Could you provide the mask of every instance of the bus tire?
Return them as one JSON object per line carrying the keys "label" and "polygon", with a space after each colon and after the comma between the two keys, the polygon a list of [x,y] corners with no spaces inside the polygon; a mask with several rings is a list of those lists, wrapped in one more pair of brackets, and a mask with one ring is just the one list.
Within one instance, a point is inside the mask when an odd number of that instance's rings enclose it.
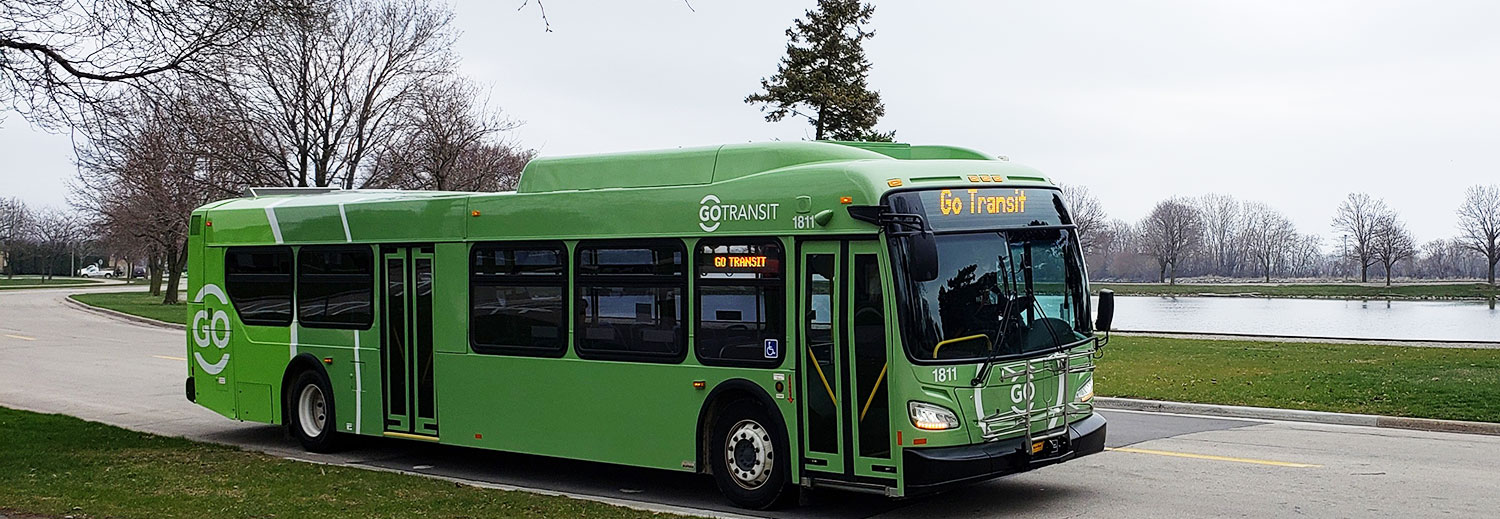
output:
{"label": "bus tire", "polygon": [[292,384],[286,398],[287,416],[285,422],[291,435],[298,440],[305,449],[312,452],[323,453],[334,452],[340,447],[341,436],[336,430],[334,399],[330,383],[321,371],[309,369],[301,372]]}
{"label": "bus tire", "polygon": [[790,452],[785,431],[778,427],[760,403],[750,399],[739,399],[727,405],[715,420],[710,438],[709,460],[718,487],[729,500],[739,507],[760,510],[772,509],[783,505],[796,498],[795,486],[791,484],[789,466]]}

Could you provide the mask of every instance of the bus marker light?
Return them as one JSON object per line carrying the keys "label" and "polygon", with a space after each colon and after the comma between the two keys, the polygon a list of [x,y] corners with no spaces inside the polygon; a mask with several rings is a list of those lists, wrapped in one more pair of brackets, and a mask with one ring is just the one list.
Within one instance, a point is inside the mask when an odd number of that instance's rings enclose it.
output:
{"label": "bus marker light", "polygon": [[333,364],[333,359],[334,358],[328,357],[322,359],[324,364],[329,365]]}
{"label": "bus marker light", "polygon": [[692,386],[696,389],[702,390],[706,388],[706,382],[702,380],[692,381]]}
{"label": "bus marker light", "polygon": [[927,439],[923,438],[918,438],[913,440],[913,445],[924,445],[927,443]]}
{"label": "bus marker light", "polygon": [[902,445],[902,431],[898,430],[896,436],[897,441],[897,445]]}
{"label": "bus marker light", "polygon": [[980,181],[980,177],[976,175],[971,175],[967,177],[970,182],[978,182]]}
{"label": "bus marker light", "polygon": [[477,217],[481,216],[481,212],[478,210],[474,210],[470,212],[472,217]]}
{"label": "bus marker light", "polygon": [[474,439],[483,439],[483,437],[481,433],[475,433],[474,437],[476,438]]}
{"label": "bus marker light", "polygon": [[205,227],[210,227],[212,226],[212,222],[210,221],[205,221],[204,224]]}
{"label": "bus marker light", "polygon": [[889,187],[899,187],[903,185],[903,182],[899,179],[890,179],[887,183]]}
{"label": "bus marker light", "polygon": [[845,205],[852,204],[852,197],[848,196],[843,196],[841,197],[840,198],[840,203]]}

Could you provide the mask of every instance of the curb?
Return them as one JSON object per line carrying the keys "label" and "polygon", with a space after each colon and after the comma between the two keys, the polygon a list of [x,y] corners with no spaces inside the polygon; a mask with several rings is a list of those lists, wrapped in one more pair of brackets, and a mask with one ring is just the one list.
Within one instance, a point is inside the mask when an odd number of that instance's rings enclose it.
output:
{"label": "curb", "polygon": [[178,331],[184,331],[186,326],[133,315],[109,309],[92,306],[74,299],[70,295],[63,298],[66,303],[78,309],[117,319],[129,321],[139,324],[150,326],[163,329],[168,329]]}
{"label": "curb", "polygon": [[1289,421],[1427,431],[1500,436],[1500,423],[1461,421],[1300,410],[1163,401],[1107,397],[1095,397],[1095,403],[1102,409],[1141,411],[1284,421]]}

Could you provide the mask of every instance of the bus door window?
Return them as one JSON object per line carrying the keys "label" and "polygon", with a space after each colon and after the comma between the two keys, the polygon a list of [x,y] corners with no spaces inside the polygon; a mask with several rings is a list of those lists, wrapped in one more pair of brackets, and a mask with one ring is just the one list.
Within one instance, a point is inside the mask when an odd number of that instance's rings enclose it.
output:
{"label": "bus door window", "polygon": [[807,375],[804,394],[808,413],[809,449],[817,452],[838,453],[837,391],[840,378],[836,361],[833,318],[836,263],[834,254],[810,254],[806,256],[805,285],[808,299],[806,303],[807,313],[804,347],[807,351],[806,360],[812,369]]}
{"label": "bus door window", "polygon": [[856,414],[859,454],[866,457],[890,458],[887,374],[888,368],[885,307],[878,257],[874,254],[856,254],[853,259],[853,274],[852,315],[854,371],[857,402]]}

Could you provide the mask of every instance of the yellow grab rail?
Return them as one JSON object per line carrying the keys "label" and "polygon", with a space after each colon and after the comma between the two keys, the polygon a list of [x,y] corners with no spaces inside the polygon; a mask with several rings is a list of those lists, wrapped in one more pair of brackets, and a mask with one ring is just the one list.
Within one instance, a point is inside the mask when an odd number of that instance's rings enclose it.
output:
{"label": "yellow grab rail", "polygon": [[811,349],[811,345],[809,345],[807,349],[808,356],[812,361],[812,363],[820,378],[834,405],[837,406],[837,399],[823,371],[820,366],[818,361]]}
{"label": "yellow grab rail", "polygon": [[879,389],[888,368],[889,363],[887,362],[883,367],[881,372],[871,391],[869,396],[860,413],[859,420],[861,422],[868,411],[878,390]]}
{"label": "yellow grab rail", "polygon": [[974,334],[974,335],[944,340],[937,344],[933,351],[933,358],[936,359],[939,351],[944,345],[960,342],[964,342],[978,338],[985,339],[987,346],[992,346],[988,336],[984,334]]}

